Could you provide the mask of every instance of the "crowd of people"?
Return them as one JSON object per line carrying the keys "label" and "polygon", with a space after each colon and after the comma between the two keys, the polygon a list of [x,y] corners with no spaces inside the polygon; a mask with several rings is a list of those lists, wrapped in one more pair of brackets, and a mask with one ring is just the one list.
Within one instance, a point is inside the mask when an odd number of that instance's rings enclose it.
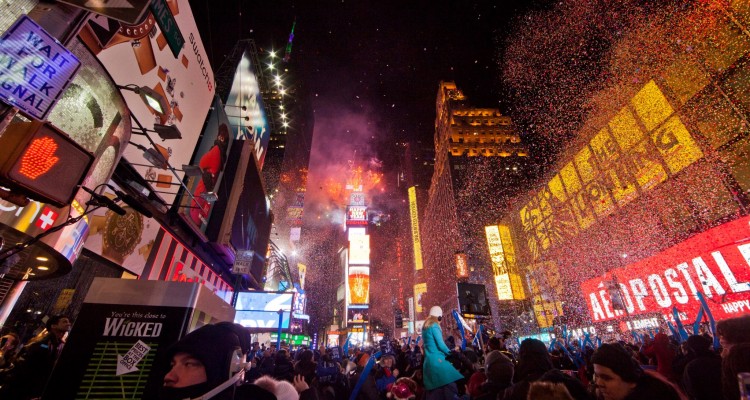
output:
{"label": "crowd of people", "polygon": [[[707,334],[689,336],[686,341],[658,332],[638,343],[616,341],[577,348],[573,342],[550,346],[537,339],[524,339],[516,351],[509,351],[506,341],[511,340],[508,333],[489,338],[483,346],[466,346],[463,350],[449,337],[444,339],[440,324],[443,312],[439,307],[433,307],[422,331],[421,342],[393,340],[371,349],[357,349],[346,355],[340,348],[301,349],[291,352],[287,349],[260,349],[257,344],[248,346],[249,367],[244,373],[244,384],[227,388],[214,398],[231,399],[300,400],[422,400],[588,399],[621,400],[648,399],[714,399],[741,400],[737,374],[750,371],[750,315],[719,321],[715,332],[721,347],[715,348],[714,338]],[[180,364],[174,357],[173,368],[167,375],[162,399],[198,398],[209,387],[216,383],[209,379],[192,386],[186,381],[179,385],[169,377]],[[208,367],[214,363],[199,352],[192,353],[178,346],[198,364]],[[180,389],[179,396],[171,396],[169,388]],[[205,327],[188,335],[183,341],[199,334]],[[223,354],[225,348],[211,354]],[[226,345],[236,345],[223,340]]]}
{"label": "crowd of people", "polygon": [[[439,307],[432,307],[418,340],[385,340],[373,348],[343,349],[339,347],[290,350],[286,345],[266,347],[251,342],[250,332],[239,325],[227,322],[203,326],[185,336],[167,350],[160,400],[185,399],[322,400],[440,400],[590,399],[619,400],[652,399],[717,399],[734,400],[743,399],[738,374],[750,372],[750,315],[719,321],[712,332],[686,337],[657,331],[644,334],[638,342],[614,341],[556,341],[550,344],[531,338],[518,342],[507,332],[471,344],[457,342],[452,336],[445,337],[440,325],[444,314]],[[32,399],[39,396],[44,387],[44,377],[59,348],[62,335],[70,329],[70,321],[63,317],[49,319],[47,332],[35,339],[16,354],[11,349],[18,348],[18,336],[4,335],[0,356],[0,399]]]}

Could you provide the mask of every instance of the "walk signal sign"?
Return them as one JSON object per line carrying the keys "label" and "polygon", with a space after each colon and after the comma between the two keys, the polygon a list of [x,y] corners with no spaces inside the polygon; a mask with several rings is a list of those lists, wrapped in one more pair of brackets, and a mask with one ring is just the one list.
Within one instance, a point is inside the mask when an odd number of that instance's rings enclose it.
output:
{"label": "walk signal sign", "polygon": [[0,155],[0,184],[38,201],[61,207],[69,205],[76,193],[78,187],[86,176],[94,160],[94,155],[86,150],[60,130],[48,123],[34,122],[12,122],[0,136],[0,149],[4,149]]}

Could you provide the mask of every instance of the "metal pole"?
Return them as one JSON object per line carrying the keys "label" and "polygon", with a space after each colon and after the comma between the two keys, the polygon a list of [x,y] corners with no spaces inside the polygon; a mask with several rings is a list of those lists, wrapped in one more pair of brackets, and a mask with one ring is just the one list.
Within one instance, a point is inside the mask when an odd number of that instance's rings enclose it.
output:
{"label": "metal pole", "polygon": [[278,332],[277,345],[277,352],[281,350],[280,343],[281,343],[282,327],[283,314],[283,310],[280,309],[278,312],[279,316]]}

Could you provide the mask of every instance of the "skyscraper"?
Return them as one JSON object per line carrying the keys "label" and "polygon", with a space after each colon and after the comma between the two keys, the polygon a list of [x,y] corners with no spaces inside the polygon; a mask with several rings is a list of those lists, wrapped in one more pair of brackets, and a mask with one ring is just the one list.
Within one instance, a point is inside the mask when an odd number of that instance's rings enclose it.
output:
{"label": "skyscraper", "polygon": [[[439,305],[448,310],[456,307],[456,279],[455,254],[460,251],[468,255],[469,281],[486,284],[488,295],[495,291],[489,283],[493,281],[489,264],[489,256],[484,238],[484,226],[496,223],[503,211],[507,209],[507,202],[519,189],[523,178],[528,151],[510,117],[503,115],[498,108],[482,108],[471,105],[462,91],[452,82],[440,82],[436,103],[435,136],[435,164],[427,199],[421,225],[424,270],[416,272],[415,283],[426,283],[427,292],[422,309],[426,312],[431,305]],[[496,311],[497,296],[490,295],[493,305]]]}

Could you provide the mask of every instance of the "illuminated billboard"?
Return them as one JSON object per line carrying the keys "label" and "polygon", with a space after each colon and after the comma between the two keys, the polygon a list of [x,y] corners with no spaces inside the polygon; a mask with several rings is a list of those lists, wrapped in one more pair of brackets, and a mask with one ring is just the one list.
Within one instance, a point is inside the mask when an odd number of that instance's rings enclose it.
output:
{"label": "illuminated billboard", "polygon": [[249,140],[253,143],[253,148],[258,168],[262,170],[270,138],[270,129],[261,94],[258,81],[252,63],[253,56],[249,48],[246,48],[236,68],[234,78],[228,94],[218,93],[225,99],[225,108],[236,139]]}
{"label": "illuminated billboard", "polygon": [[347,206],[346,217],[346,226],[355,225],[368,225],[367,216],[367,206],[353,206],[349,205],[351,206]]}
{"label": "illuminated billboard", "polygon": [[370,265],[370,235],[349,235],[349,265]]}
{"label": "illuminated billboard", "polygon": [[281,329],[288,329],[294,297],[294,293],[288,292],[239,292],[237,295],[235,322],[249,328],[259,328],[271,330],[279,328],[279,310],[283,311]]}
{"label": "illuminated billboard", "polygon": [[[167,38],[150,11],[140,24],[111,23],[106,17],[95,14],[91,15],[79,36],[103,64],[116,83],[136,87],[148,87],[164,97],[169,107],[161,114],[143,102],[139,95],[132,91],[122,91],[131,112],[146,129],[153,129],[154,123],[176,126],[181,134],[181,139],[164,142],[162,154],[172,166],[178,167],[190,163],[215,93],[213,72],[198,31],[188,0],[176,0],[168,3],[179,30],[187,40],[178,56],[174,55],[167,43]],[[163,198],[171,205],[180,186],[175,184],[184,179],[184,171],[175,172],[144,164],[144,151],[131,144],[125,148],[124,155],[130,162],[143,165],[133,165],[140,175],[154,181]],[[144,135],[133,135],[129,141],[151,149],[152,143]]]}
{"label": "illuminated billboard", "polygon": [[369,304],[370,268],[361,266],[350,266],[348,270],[348,279],[347,281],[348,291],[347,295],[348,299],[348,304]]}
{"label": "illuminated billboard", "polygon": [[427,283],[419,283],[414,285],[414,294],[415,310],[417,314],[424,311],[426,307],[424,303],[424,296],[427,291]]}
{"label": "illuminated billboard", "polygon": [[416,194],[416,188],[412,186],[408,190],[408,194],[410,210],[411,227],[413,243],[415,270],[419,270],[423,269],[419,223],[419,217]]}
{"label": "illuminated billboard", "polygon": [[456,273],[457,278],[467,278],[469,275],[467,256],[464,252],[457,252],[455,255]]}
{"label": "illuminated billboard", "polygon": [[197,176],[191,176],[187,178],[186,186],[190,192],[183,194],[179,214],[196,229],[205,232],[214,204],[203,198],[205,194],[218,192],[218,188],[222,178],[227,158],[233,139],[230,134],[231,130],[227,116],[222,107],[219,97],[215,95],[211,112],[206,120],[200,142],[190,165],[197,166],[200,170],[201,174]]}
{"label": "illuminated billboard", "polygon": [[369,308],[348,308],[347,313],[347,323],[363,323],[369,321]]}
{"label": "illuminated billboard", "polygon": [[639,196],[663,183],[670,174],[675,174],[703,157],[703,153],[663,93],[654,81],[650,81],[590,140],[588,144],[578,151],[539,192],[535,194],[519,212],[522,226],[532,255],[536,258],[546,249],[568,237],[573,237]]}
{"label": "illuminated billboard", "polygon": [[500,300],[522,300],[526,298],[522,281],[516,273],[516,262],[515,249],[512,241],[509,227],[505,225],[493,225],[485,227],[485,231],[488,245],[496,289]]}
{"label": "illuminated billboard", "polygon": [[750,295],[750,217],[744,217],[708,230],[655,255],[624,267],[612,270],[602,276],[582,282],[581,289],[594,322],[611,320],[625,316],[627,312],[629,316],[651,313],[661,313],[671,319],[673,306],[677,308],[681,320],[694,322],[700,307],[698,293],[702,293],[712,314],[717,320],[747,314]]}

